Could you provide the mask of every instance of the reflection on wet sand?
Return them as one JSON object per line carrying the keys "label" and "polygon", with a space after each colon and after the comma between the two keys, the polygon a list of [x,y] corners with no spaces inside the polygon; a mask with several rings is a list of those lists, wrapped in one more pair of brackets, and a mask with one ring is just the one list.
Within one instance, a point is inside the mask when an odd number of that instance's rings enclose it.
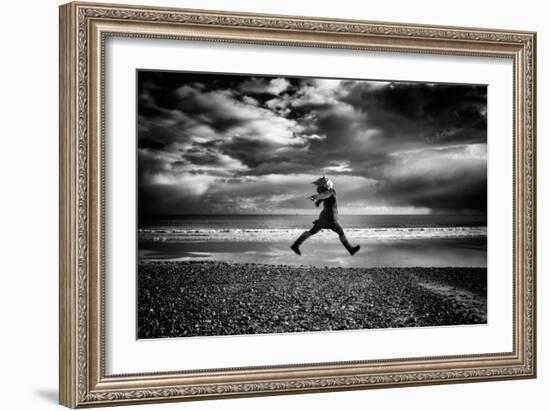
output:
{"label": "reflection on wet sand", "polygon": [[487,254],[486,250],[487,238],[481,237],[457,238],[374,241],[361,244],[361,250],[352,258],[340,245],[336,236],[333,243],[328,242],[306,243],[302,246],[302,256],[296,256],[289,248],[289,244],[281,242],[204,242],[180,243],[139,242],[139,260],[156,260],[160,259],[177,260],[206,260],[269,264],[304,265],[335,267],[466,267],[486,267]]}

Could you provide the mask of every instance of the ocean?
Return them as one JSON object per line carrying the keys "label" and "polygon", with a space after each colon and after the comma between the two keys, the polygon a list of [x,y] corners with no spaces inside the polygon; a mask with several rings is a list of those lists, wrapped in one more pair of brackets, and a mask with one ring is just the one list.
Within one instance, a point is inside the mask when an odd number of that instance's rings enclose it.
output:
{"label": "ocean", "polygon": [[324,230],[309,239],[301,246],[302,256],[296,255],[288,248],[301,233],[311,228],[315,215],[196,215],[140,218],[138,230],[138,255],[140,260],[208,260],[249,263],[355,267],[486,267],[487,231],[486,216],[441,215],[341,215],[340,221],[350,242],[361,245],[361,249],[354,257],[350,256],[340,242],[337,234],[329,230]]}

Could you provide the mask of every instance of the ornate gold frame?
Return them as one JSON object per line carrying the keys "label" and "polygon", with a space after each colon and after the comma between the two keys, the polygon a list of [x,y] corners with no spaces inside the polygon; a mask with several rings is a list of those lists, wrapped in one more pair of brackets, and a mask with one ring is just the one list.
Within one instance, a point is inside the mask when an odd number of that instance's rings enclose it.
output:
{"label": "ornate gold frame", "polygon": [[[60,7],[60,403],[69,407],[95,406],[175,400],[194,400],[243,396],[481,381],[518,378],[534,378],[536,374],[535,266],[536,262],[535,215],[535,32],[526,32],[326,19],[299,17],[82,3],[70,3]],[[197,39],[212,41],[396,51],[400,52],[487,56],[512,59],[514,64],[514,268],[514,348],[512,352],[477,355],[300,365],[192,372],[150,373],[135,375],[105,375],[103,299],[104,288],[103,245],[104,228],[103,111],[103,81],[104,41],[109,36],[127,36],[148,38]]]}

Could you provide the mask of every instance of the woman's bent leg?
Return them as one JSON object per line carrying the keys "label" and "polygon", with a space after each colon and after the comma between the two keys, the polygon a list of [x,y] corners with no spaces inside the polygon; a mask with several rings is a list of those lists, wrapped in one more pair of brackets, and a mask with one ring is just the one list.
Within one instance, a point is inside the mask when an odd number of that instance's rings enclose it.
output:
{"label": "woman's bent leg", "polygon": [[335,223],[333,228],[332,226],[332,230],[338,234],[341,242],[350,254],[350,255],[354,255],[358,250],[359,252],[360,247],[359,245],[353,246],[351,245],[345,235],[344,231],[342,227],[339,223]]}

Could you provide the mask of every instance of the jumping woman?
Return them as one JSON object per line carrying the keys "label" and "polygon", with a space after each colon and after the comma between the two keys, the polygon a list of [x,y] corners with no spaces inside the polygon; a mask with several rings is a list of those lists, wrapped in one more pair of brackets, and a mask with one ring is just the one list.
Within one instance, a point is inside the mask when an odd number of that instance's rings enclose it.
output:
{"label": "jumping woman", "polygon": [[306,239],[324,229],[330,229],[338,234],[341,242],[350,254],[353,255],[360,249],[360,245],[351,246],[345,235],[344,231],[338,220],[338,215],[336,193],[333,187],[333,182],[325,176],[324,176],[311,183],[317,187],[317,194],[309,197],[310,200],[314,202],[317,207],[323,202],[323,208],[317,220],[313,221],[313,227],[308,231],[304,231],[298,238],[290,248],[297,254],[301,256],[300,246]]}

